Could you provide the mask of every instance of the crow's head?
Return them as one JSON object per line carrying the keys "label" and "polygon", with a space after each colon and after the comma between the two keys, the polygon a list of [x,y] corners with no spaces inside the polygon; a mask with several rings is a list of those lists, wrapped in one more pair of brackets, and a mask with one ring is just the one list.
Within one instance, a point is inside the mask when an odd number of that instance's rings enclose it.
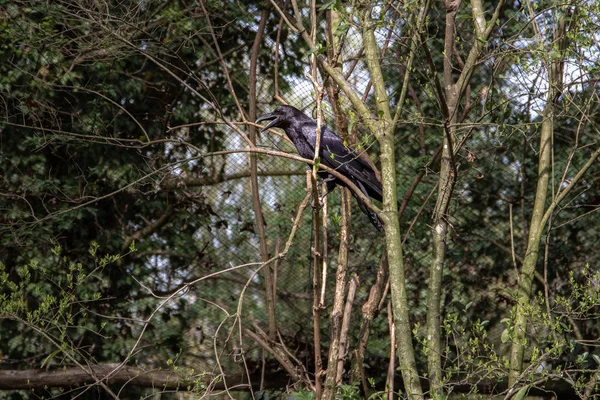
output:
{"label": "crow's head", "polygon": [[256,121],[256,123],[263,121],[271,121],[266,126],[261,129],[261,133],[270,128],[281,128],[285,130],[293,123],[298,122],[302,122],[305,120],[312,120],[299,110],[291,106],[285,105],[280,105],[273,112],[262,115]]}

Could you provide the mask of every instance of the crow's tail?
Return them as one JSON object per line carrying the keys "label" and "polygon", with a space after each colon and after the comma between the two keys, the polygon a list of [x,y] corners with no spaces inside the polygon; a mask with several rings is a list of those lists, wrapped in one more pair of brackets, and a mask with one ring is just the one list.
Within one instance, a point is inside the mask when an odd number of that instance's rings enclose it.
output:
{"label": "crow's tail", "polygon": [[368,216],[371,222],[378,231],[382,232],[383,230],[383,223],[377,214],[371,210],[366,206],[362,200],[357,197],[355,197],[362,212]]}
{"label": "crow's tail", "polygon": [[[371,222],[378,231],[383,231],[383,223],[377,214],[368,208],[362,199],[361,199],[352,191],[351,191],[358,204],[360,209],[364,214],[368,216]],[[354,182],[358,184],[357,185],[366,196],[369,196],[363,185],[359,182]]]}

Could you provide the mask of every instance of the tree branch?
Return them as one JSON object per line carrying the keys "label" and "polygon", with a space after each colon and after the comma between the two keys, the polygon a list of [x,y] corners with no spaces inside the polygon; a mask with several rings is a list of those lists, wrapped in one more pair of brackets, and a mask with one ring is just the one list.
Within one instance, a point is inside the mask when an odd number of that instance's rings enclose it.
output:
{"label": "tree branch", "polygon": [[[265,224],[261,205],[258,178],[257,175],[257,154],[251,152],[250,157],[250,176],[253,208],[259,241],[261,258],[264,263],[269,258],[265,228]],[[250,60],[249,85],[249,118],[252,122],[256,120],[256,77],[257,73],[258,57],[260,46],[263,40],[264,32],[269,13],[269,9],[265,6],[260,16],[260,20],[253,44]],[[267,309],[269,338],[275,341],[277,331],[275,301],[273,276],[270,265],[263,269],[265,284],[265,293]],[[256,142],[256,126],[249,126],[249,139],[255,146]]]}

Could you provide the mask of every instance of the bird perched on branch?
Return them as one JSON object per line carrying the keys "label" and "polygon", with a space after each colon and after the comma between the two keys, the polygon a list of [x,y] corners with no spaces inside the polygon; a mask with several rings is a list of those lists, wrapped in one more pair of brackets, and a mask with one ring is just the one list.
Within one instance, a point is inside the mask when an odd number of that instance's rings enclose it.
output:
{"label": "bird perched on branch", "polygon": [[[359,154],[345,145],[343,139],[330,129],[323,125],[321,132],[319,155],[320,163],[335,170],[357,186],[364,195],[379,201],[383,201],[382,186],[372,166],[360,158]],[[316,143],[316,134],[317,122],[292,106],[283,105],[277,107],[273,112],[265,114],[259,117],[255,122],[270,121],[261,131],[262,132],[270,128],[282,128],[295,146],[298,152],[303,158],[310,159],[314,158]],[[383,228],[383,224],[378,215],[367,207],[354,191],[351,191],[362,212],[368,216],[371,222],[380,232]],[[347,186],[345,182],[322,170],[319,175],[327,185],[326,195],[338,185]]]}

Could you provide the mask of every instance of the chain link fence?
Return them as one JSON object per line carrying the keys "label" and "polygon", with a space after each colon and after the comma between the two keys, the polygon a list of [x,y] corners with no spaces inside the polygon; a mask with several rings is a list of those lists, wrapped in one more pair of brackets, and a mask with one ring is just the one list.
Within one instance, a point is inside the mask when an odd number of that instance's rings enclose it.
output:
{"label": "chain link fence", "polygon": [[[509,211],[515,213],[514,220],[526,215],[516,215],[522,177],[519,161],[521,156],[503,144],[515,132],[500,136],[494,124],[461,125],[457,130],[456,157],[458,176],[448,218],[452,227],[446,271],[445,305],[449,311],[461,309],[475,298],[478,309],[488,308],[484,314],[497,318],[506,313],[506,303],[495,301],[496,292],[485,292],[486,286],[501,289],[501,277],[514,266],[511,257]],[[397,131],[398,199],[402,200],[420,171],[426,171],[410,200],[401,221],[410,301],[414,318],[419,321],[425,317],[426,287],[432,256],[430,226],[438,189],[438,163],[427,164],[442,143],[444,133],[442,122],[419,113],[418,101],[422,93],[411,93]],[[223,170],[225,181],[202,189],[214,210],[213,223],[198,233],[199,239],[210,243],[210,253],[219,265],[236,265],[255,262],[260,259],[259,242],[252,206],[248,153],[235,153],[215,160],[212,168]],[[270,256],[283,246],[288,237],[296,210],[305,194],[307,164],[260,154],[258,160],[259,189]],[[277,313],[280,326],[290,336],[301,334],[310,343],[309,323],[312,311],[312,213],[307,209],[288,256],[277,267]],[[383,237],[372,227],[353,200],[350,271],[359,275],[361,284],[356,307],[360,307],[374,281],[379,259],[384,249]],[[315,117],[314,88],[307,76],[263,76],[259,80],[258,115],[270,111],[279,104],[273,100],[274,79],[291,89],[280,94],[287,103]],[[344,63],[349,80],[357,91],[369,102],[372,96],[372,90],[363,56],[360,35],[351,28],[343,52],[348,55]],[[333,293],[338,244],[340,199],[338,189],[329,196],[329,275],[326,293]],[[245,300],[250,304],[264,304],[262,277],[239,273],[237,282],[231,282],[234,301],[250,278],[257,289]],[[293,146],[281,136],[266,132],[258,135],[257,146],[295,153]],[[402,76],[394,59],[399,49],[387,48],[383,68],[389,76]],[[373,158],[378,146],[371,133],[357,123],[358,141],[365,144]],[[243,144],[235,132],[226,130],[226,150],[239,149]],[[333,111],[325,98],[323,109],[326,124],[335,129]],[[384,48],[390,37],[400,33],[381,30],[377,38]],[[309,74],[308,57],[306,53],[295,62],[302,63],[305,74]],[[265,311],[252,310],[257,321],[266,321]],[[523,220],[511,228],[522,237]],[[483,101],[475,108],[474,113],[485,114],[485,105]],[[275,52],[276,44],[267,37],[265,45]],[[388,83],[399,91],[401,84],[392,79]],[[290,56],[279,47],[279,57]],[[344,110],[352,108],[341,100]],[[358,327],[359,319],[352,321]]]}

